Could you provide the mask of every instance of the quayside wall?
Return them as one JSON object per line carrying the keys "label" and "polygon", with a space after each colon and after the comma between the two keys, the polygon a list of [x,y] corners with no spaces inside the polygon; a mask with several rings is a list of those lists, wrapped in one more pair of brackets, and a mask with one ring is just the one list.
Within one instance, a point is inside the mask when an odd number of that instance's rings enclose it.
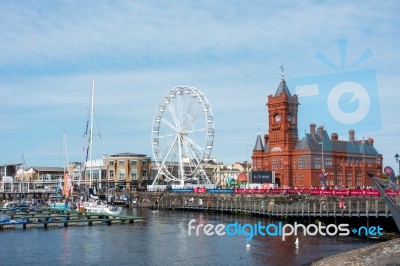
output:
{"label": "quayside wall", "polygon": [[[233,213],[239,215],[250,215],[275,219],[293,221],[312,223],[319,221],[327,223],[348,223],[352,226],[367,226],[380,225],[386,231],[400,233],[395,224],[390,212],[382,198],[373,197],[343,197],[303,195],[288,195],[282,194],[278,195],[264,194],[213,194],[147,192],[132,192],[132,198],[131,205],[135,207],[147,207],[157,209],[166,209],[180,211],[193,211],[212,212]],[[392,198],[400,205],[400,197]]]}

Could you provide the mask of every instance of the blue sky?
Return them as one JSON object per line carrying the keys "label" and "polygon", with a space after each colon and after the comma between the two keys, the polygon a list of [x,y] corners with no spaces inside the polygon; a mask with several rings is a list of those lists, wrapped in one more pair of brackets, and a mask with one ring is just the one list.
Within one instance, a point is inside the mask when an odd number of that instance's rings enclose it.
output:
{"label": "blue sky", "polygon": [[[333,77],[338,80],[359,82],[352,72],[362,73],[366,70],[372,70],[372,85],[366,89],[370,96],[372,114],[357,124],[338,125],[312,106],[326,102],[327,92],[314,99],[300,99],[299,114],[299,138],[303,137],[311,122],[326,126],[328,133],[337,132],[344,140],[349,129],[355,129],[357,139],[372,137],[375,141],[374,145],[384,157],[384,165],[391,165],[397,173],[398,166],[393,156],[400,151],[399,139],[400,125],[398,117],[399,88],[400,6],[396,1],[373,2],[353,1],[170,1],[0,1],[0,93],[0,164],[19,163],[23,153],[27,166],[63,166],[65,162],[65,150],[63,144],[63,129],[66,133],[69,161],[83,161],[83,134],[88,114],[92,80],[96,80],[95,110],[97,131],[103,136],[96,146],[96,154],[126,152],[144,153],[152,157],[151,130],[154,113],[162,96],[173,87],[180,85],[194,86],[205,94],[213,111],[215,127],[215,141],[211,156],[226,164],[249,159],[258,131],[263,134],[268,131],[266,102],[267,96],[274,93],[280,80],[282,61],[289,88],[294,94],[296,82],[301,79],[313,82],[319,77]],[[359,64],[353,65],[367,50],[368,54]],[[349,112],[358,106],[354,102]],[[321,53],[327,60],[321,60]]]}

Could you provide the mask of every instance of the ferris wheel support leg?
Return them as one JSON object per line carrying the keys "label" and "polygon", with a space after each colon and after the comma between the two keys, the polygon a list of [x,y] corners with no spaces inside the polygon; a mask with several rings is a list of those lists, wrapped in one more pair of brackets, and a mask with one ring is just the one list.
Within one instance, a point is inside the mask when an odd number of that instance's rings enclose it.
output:
{"label": "ferris wheel support leg", "polygon": [[179,160],[180,174],[179,172],[180,184],[181,188],[185,187],[184,186],[184,172],[185,174],[183,162],[182,148],[183,142],[182,144],[182,136],[180,136],[178,144],[178,149],[180,161]]}
{"label": "ferris wheel support leg", "polygon": [[160,172],[158,172],[152,184],[152,186],[156,185],[157,181],[159,181]]}
{"label": "ferris wheel support leg", "polygon": [[206,184],[211,184],[211,181],[206,174],[203,174],[203,176],[206,182]]}

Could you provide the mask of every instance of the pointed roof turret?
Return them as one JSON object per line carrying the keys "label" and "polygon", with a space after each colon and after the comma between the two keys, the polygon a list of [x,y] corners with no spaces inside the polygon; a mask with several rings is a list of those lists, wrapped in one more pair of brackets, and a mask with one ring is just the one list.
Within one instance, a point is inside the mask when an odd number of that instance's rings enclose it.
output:
{"label": "pointed roof turret", "polygon": [[253,151],[264,151],[264,148],[263,143],[259,132],[256,139],[256,141]]}
{"label": "pointed roof turret", "polygon": [[281,81],[275,93],[274,97],[276,97],[283,93],[289,96],[292,96],[288,88],[284,79],[281,79]]}
{"label": "pointed roof turret", "polygon": [[291,94],[286,84],[286,82],[284,78],[284,73],[283,62],[280,68],[281,68],[282,71],[282,74],[280,83],[275,93],[274,97],[276,97],[283,93],[284,93],[289,96],[291,96]]}

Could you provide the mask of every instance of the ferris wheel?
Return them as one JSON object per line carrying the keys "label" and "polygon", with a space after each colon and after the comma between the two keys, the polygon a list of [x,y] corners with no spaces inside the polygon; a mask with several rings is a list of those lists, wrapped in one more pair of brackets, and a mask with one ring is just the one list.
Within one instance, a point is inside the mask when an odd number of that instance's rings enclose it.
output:
{"label": "ferris wheel", "polygon": [[205,180],[209,182],[204,170],[204,166],[212,151],[214,138],[214,126],[211,108],[206,98],[203,93],[194,87],[182,86],[177,86],[168,91],[161,100],[158,106],[154,116],[152,131],[152,145],[154,158],[158,168],[158,172],[153,185],[161,180],[176,183],[183,186],[185,181],[200,180]]}

